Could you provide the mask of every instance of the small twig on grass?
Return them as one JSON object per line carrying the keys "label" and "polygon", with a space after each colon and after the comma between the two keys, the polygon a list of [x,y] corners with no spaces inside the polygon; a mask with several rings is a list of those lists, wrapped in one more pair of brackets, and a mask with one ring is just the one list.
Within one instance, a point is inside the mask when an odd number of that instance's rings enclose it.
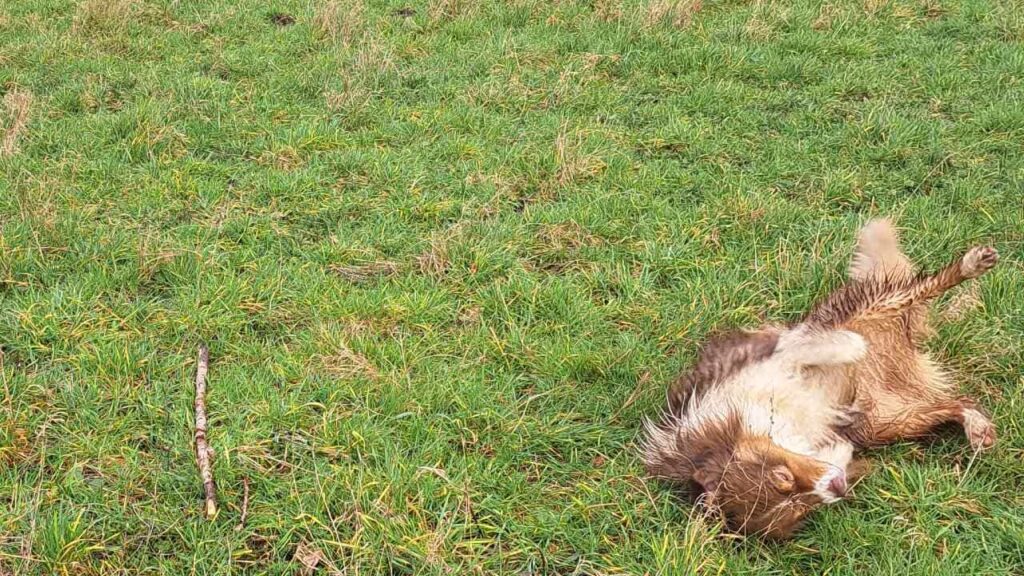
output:
{"label": "small twig on grass", "polygon": [[243,477],[243,497],[240,520],[238,524],[235,528],[236,532],[243,529],[247,518],[249,503],[249,481],[247,477]]}
{"label": "small twig on grass", "polygon": [[196,377],[195,416],[195,445],[197,461],[203,483],[205,495],[205,513],[207,518],[213,518],[217,513],[215,486],[212,473],[211,461],[213,453],[207,442],[206,434],[207,422],[205,399],[206,389],[206,377],[208,369],[209,353],[207,345],[200,345]]}

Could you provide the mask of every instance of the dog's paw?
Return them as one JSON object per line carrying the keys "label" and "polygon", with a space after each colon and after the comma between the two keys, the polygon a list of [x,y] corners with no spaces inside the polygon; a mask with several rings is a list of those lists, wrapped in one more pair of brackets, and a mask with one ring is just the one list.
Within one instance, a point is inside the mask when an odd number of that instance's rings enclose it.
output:
{"label": "dog's paw", "polygon": [[848,349],[850,356],[855,360],[863,359],[867,355],[868,349],[868,344],[864,337],[855,332],[843,330],[839,332],[841,338],[845,343]]}
{"label": "dog's paw", "polygon": [[976,409],[971,408],[964,410],[963,416],[965,432],[972,447],[975,451],[979,451],[986,450],[994,446],[997,438],[994,424],[986,416]]}
{"label": "dog's paw", "polygon": [[828,356],[831,364],[846,364],[856,362],[864,358],[868,351],[868,345],[865,339],[858,333],[847,330],[835,330],[822,335],[822,349],[823,355]]}
{"label": "dog's paw", "polygon": [[961,268],[965,277],[970,278],[977,278],[992,269],[997,263],[999,258],[998,253],[994,248],[985,246],[986,247],[975,247],[968,251],[961,260]]}

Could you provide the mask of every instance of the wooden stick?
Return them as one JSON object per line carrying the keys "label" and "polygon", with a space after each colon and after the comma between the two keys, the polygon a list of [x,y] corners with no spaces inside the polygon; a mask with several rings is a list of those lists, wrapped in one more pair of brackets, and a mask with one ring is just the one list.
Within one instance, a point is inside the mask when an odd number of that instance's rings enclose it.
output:
{"label": "wooden stick", "polygon": [[205,401],[206,387],[206,378],[209,360],[209,352],[206,345],[200,345],[196,377],[195,418],[195,443],[196,455],[205,493],[205,513],[207,518],[214,518],[217,513],[216,496],[211,464],[213,453],[207,442],[206,433],[207,421]]}
{"label": "wooden stick", "polygon": [[247,477],[243,477],[243,499],[239,524],[235,528],[236,532],[243,529],[247,518],[249,502],[249,493],[250,489],[249,485],[249,481]]}

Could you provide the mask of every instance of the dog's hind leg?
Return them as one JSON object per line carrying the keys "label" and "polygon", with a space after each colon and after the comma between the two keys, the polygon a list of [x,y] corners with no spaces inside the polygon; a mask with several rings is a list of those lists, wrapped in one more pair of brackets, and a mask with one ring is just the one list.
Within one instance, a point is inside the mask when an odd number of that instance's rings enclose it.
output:
{"label": "dog's hind leg", "polygon": [[998,254],[995,249],[988,247],[974,247],[961,257],[955,260],[934,274],[924,275],[911,279],[889,279],[885,281],[852,282],[835,291],[809,314],[804,323],[824,329],[834,329],[857,323],[889,320],[899,318],[915,306],[923,305],[966,280],[978,277],[994,267],[998,260]]}
{"label": "dog's hind leg", "polygon": [[865,444],[872,445],[880,445],[903,439],[913,439],[928,436],[940,425],[953,422],[962,426],[973,450],[984,450],[993,446],[996,440],[996,430],[989,417],[982,412],[974,401],[966,396],[923,403],[913,403],[902,406],[899,412],[885,420],[878,420],[870,424],[870,429],[864,437],[871,439]]}

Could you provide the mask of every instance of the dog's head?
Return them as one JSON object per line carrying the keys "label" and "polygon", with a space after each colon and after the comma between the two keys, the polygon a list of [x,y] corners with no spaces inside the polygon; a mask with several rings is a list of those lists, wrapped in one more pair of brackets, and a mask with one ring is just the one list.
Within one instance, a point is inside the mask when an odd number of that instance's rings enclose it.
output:
{"label": "dog's head", "polygon": [[786,450],[766,436],[746,434],[735,417],[718,424],[705,426],[696,431],[673,430],[670,426],[650,428],[644,456],[648,469],[652,474],[688,485],[710,510],[720,511],[728,527],[736,532],[779,539],[787,538],[798,528],[809,513],[822,504],[837,501],[845,495],[847,487],[846,471],[825,462]]}
{"label": "dog's head", "polygon": [[722,512],[729,527],[738,532],[761,535],[773,538],[786,538],[796,530],[810,512],[822,504],[837,501],[845,495],[847,488],[845,471],[822,461],[786,450],[765,436],[743,436],[738,441],[721,468],[714,464],[694,470],[694,479],[703,489],[707,503]]}

